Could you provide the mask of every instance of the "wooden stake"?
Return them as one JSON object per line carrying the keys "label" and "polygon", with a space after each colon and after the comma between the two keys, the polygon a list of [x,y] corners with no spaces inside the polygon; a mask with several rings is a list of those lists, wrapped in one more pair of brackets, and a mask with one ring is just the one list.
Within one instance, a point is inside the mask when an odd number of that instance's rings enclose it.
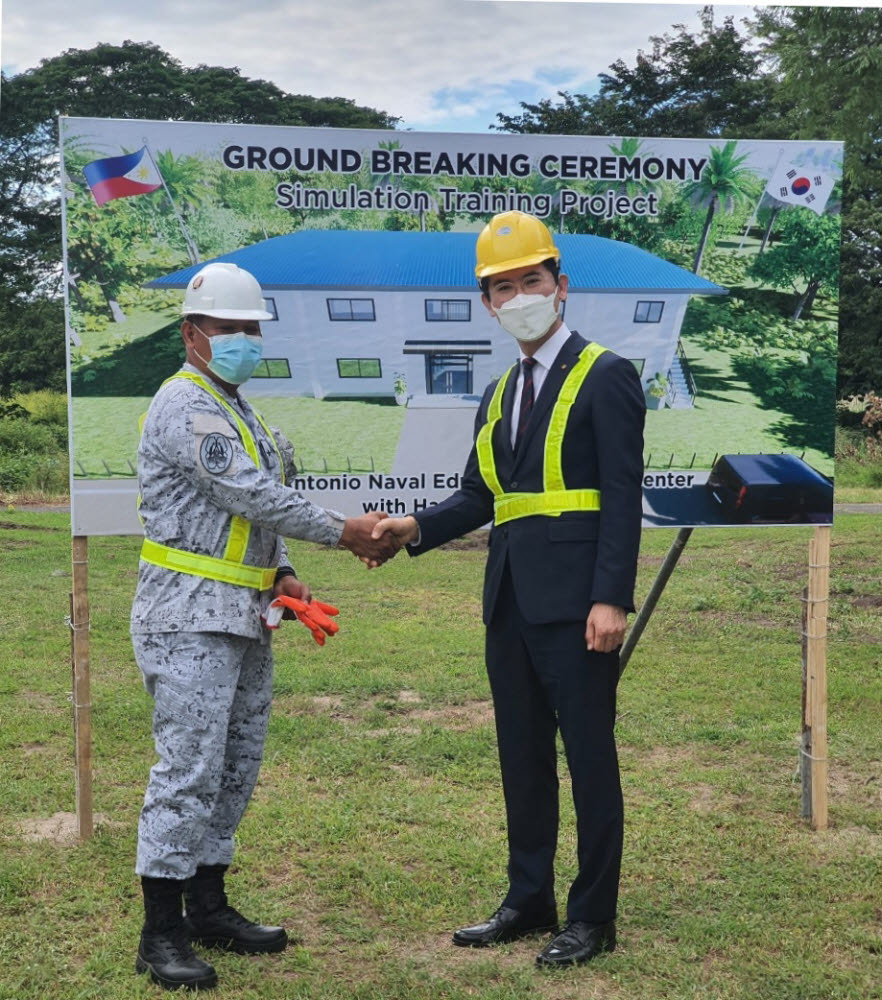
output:
{"label": "wooden stake", "polygon": [[72,591],[70,598],[71,655],[76,775],[76,811],[79,841],[89,840],[93,832],[91,757],[91,717],[89,655],[89,609],[87,579],[87,548],[88,540],[86,536],[72,536]]}
{"label": "wooden stake", "polygon": [[802,701],[802,728],[800,740],[799,769],[801,784],[801,817],[810,820],[812,815],[811,796],[811,728],[808,677],[808,588],[804,587],[802,597],[801,637],[802,671],[801,679]]}
{"label": "wooden stake", "polygon": [[828,822],[828,768],[826,646],[829,591],[830,525],[817,525],[814,530],[809,549],[809,568],[808,595],[806,601],[806,712],[810,730],[809,750],[803,746],[803,752],[809,755],[810,767],[811,823],[815,830],[826,830]]}

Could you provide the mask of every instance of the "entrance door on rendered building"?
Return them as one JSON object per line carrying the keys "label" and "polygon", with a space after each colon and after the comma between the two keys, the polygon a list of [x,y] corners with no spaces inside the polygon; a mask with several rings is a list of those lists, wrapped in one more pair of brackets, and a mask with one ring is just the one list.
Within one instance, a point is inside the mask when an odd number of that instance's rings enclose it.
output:
{"label": "entrance door on rendered building", "polygon": [[426,385],[428,394],[463,395],[473,393],[473,360],[471,354],[459,354],[436,352],[426,353]]}

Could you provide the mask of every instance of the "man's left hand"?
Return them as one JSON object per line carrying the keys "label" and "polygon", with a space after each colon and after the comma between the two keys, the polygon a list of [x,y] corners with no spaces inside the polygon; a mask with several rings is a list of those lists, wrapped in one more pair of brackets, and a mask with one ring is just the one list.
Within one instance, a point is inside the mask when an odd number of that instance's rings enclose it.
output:
{"label": "man's left hand", "polygon": [[611,652],[618,648],[623,642],[627,623],[625,611],[622,607],[603,603],[595,603],[592,607],[587,618],[585,638],[588,650],[602,653]]}
{"label": "man's left hand", "polygon": [[[284,596],[296,598],[306,602],[311,601],[311,594],[309,586],[305,583],[292,576],[285,576],[276,583],[273,588],[273,597]],[[286,608],[283,614],[283,619],[288,620],[293,620],[297,617],[291,609]]]}

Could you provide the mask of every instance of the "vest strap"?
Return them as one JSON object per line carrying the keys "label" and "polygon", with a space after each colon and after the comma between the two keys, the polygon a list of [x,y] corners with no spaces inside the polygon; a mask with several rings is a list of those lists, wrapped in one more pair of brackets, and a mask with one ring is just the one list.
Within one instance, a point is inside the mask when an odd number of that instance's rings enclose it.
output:
{"label": "vest strap", "polygon": [[585,347],[562,385],[552,410],[544,444],[543,473],[543,487],[545,491],[559,491],[565,489],[562,465],[562,450],[567,421],[577,394],[595,361],[606,349],[592,342]]}
{"label": "vest strap", "polygon": [[501,495],[503,491],[497,475],[492,445],[492,438],[493,432],[502,415],[502,399],[505,387],[509,377],[516,366],[512,365],[497,382],[488,407],[487,419],[480,429],[476,439],[476,448],[481,476],[495,497]]}
{"label": "vest strap", "polygon": [[539,493],[510,493],[501,495],[494,501],[494,524],[499,525],[512,520],[534,515],[557,516],[564,512],[577,511],[600,511],[600,492],[594,489],[574,490],[564,489]]}
{"label": "vest strap", "polygon": [[275,581],[276,567],[254,567],[236,561],[209,556],[172,548],[145,538],[139,557],[145,562],[170,570],[214,580],[229,584],[261,590],[271,589]]}

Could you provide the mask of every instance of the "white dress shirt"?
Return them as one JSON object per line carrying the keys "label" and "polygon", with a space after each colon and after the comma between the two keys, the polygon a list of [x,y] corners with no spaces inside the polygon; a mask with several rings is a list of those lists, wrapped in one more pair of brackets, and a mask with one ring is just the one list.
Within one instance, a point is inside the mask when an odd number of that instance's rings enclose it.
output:
{"label": "white dress shirt", "polygon": [[[534,406],[537,400],[546,376],[555,361],[560,350],[570,337],[571,332],[563,322],[556,332],[531,356],[537,362],[533,369]],[[524,380],[523,369],[520,363],[528,356],[521,351],[519,358],[519,368],[511,419],[510,436],[513,448],[515,443]]]}

